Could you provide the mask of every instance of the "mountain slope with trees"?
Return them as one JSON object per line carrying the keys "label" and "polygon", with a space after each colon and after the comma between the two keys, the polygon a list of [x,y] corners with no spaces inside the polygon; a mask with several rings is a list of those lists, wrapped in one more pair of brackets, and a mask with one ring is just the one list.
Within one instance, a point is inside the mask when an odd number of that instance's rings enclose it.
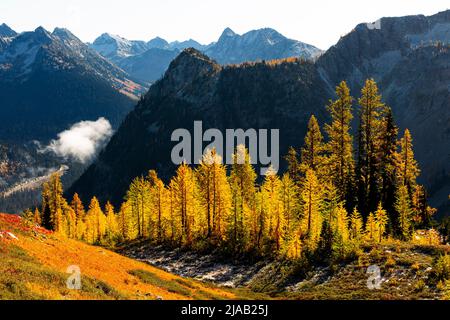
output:
{"label": "mountain slope with trees", "polygon": [[[102,200],[110,199],[116,203],[123,197],[129,180],[155,168],[163,178],[169,177],[175,168],[170,163],[170,133],[177,128],[192,128],[193,120],[202,120],[206,128],[280,128],[280,153],[286,154],[290,145],[297,148],[302,147],[308,119],[314,113],[320,125],[328,120],[324,108],[329,98],[335,96],[335,88],[342,80],[346,81],[352,93],[361,91],[365,79],[373,77],[377,82],[385,104],[391,107],[393,115],[401,133],[408,127],[416,140],[416,156],[423,169],[420,181],[429,190],[432,201],[442,215],[448,214],[449,167],[448,155],[449,105],[448,86],[450,82],[449,65],[448,31],[450,27],[450,10],[429,17],[419,16],[381,19],[381,30],[362,24],[358,26],[314,62],[292,59],[274,62],[246,63],[235,66],[221,67],[195,50],[185,50],[171,65],[162,80],[157,82],[130,115],[99,159],[71,189],[89,197],[95,194]],[[352,132],[355,136],[359,125],[352,120]],[[428,143],[431,134],[435,143]]]}
{"label": "mountain slope with trees", "polygon": [[[70,203],[63,197],[63,189],[58,173],[42,186],[42,207],[25,212],[24,218],[32,224],[41,225],[66,237],[104,246],[126,245],[124,252],[132,257],[148,261],[145,245],[219,254],[225,257],[240,257],[264,263],[246,273],[244,285],[255,291],[268,292],[268,287],[284,296],[286,289],[298,298],[323,297],[321,286],[345,295],[339,298],[354,297],[414,298],[446,298],[448,292],[450,263],[447,245],[450,234],[444,227],[438,231],[433,228],[433,216],[436,211],[428,205],[425,188],[416,182],[421,170],[414,156],[413,139],[408,129],[399,136],[390,108],[384,104],[374,79],[368,79],[360,92],[356,159],[353,154],[353,137],[349,129],[353,116],[353,98],[344,80],[336,88],[336,99],[328,102],[327,109],[332,119],[325,125],[325,137],[314,115],[310,118],[303,146],[299,151],[291,147],[287,156],[288,172],[280,176],[272,168],[267,171],[264,180],[259,183],[248,150],[239,144],[232,155],[233,163],[227,167],[215,149],[207,149],[199,165],[192,167],[182,163],[168,182],[164,184],[154,169],[133,180],[118,210],[109,202],[103,207],[94,195],[86,208],[78,195],[74,195]],[[375,295],[369,294],[370,284],[361,280],[375,266],[380,273],[379,286],[384,282],[384,289]],[[178,273],[193,272],[181,256]],[[311,273],[332,278],[317,283],[310,277]],[[204,274],[203,265],[194,263],[195,277]],[[127,249],[127,245],[137,241],[144,243],[139,250]],[[352,284],[340,285],[350,274],[354,276]],[[397,290],[404,290],[399,296],[388,284],[392,280]],[[232,271],[228,283],[238,281]],[[402,258],[408,260],[410,271],[405,267]],[[387,278],[381,279],[381,266]],[[283,273],[272,275],[280,267]],[[403,278],[396,276],[401,271]],[[364,274],[360,272],[370,266]]]}

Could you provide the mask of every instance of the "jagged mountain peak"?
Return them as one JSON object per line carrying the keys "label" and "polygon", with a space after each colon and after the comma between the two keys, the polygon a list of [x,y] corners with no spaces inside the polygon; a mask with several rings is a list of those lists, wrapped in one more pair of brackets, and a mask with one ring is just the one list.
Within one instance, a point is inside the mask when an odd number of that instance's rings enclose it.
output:
{"label": "jagged mountain peak", "polygon": [[217,43],[209,47],[204,51],[207,55],[212,57],[222,64],[236,64],[248,61],[266,60],[279,59],[291,57],[315,58],[322,51],[311,45],[298,41],[287,38],[272,28],[264,28],[250,31],[242,35],[235,34],[231,29],[227,28],[222,34]]}
{"label": "jagged mountain peak", "polygon": [[166,75],[178,75],[189,76],[197,75],[205,73],[210,72],[220,67],[216,62],[201,52],[193,48],[187,48],[182,51],[172,62],[167,70]]}
{"label": "jagged mountain peak", "polygon": [[0,26],[0,37],[13,37],[17,35],[17,33],[6,24],[4,23],[3,22]]}
{"label": "jagged mountain peak", "polygon": [[230,28],[230,27],[226,27],[222,33],[222,36],[233,36],[237,34]]}
{"label": "jagged mountain peak", "polygon": [[90,46],[92,48],[103,56],[109,59],[116,63],[122,59],[131,56],[139,54],[145,52],[148,48],[147,44],[143,41],[135,41],[129,40],[120,36],[109,33],[104,33],[98,37]]}
{"label": "jagged mountain peak", "polygon": [[172,65],[176,66],[177,65],[188,63],[192,63],[197,64],[199,63],[211,65],[217,65],[217,63],[206,55],[194,48],[190,47],[183,50],[177,57],[173,62],[169,68],[169,70],[173,67]]}
{"label": "jagged mountain peak", "polygon": [[96,40],[109,39],[118,39],[122,38],[120,36],[111,34],[112,33],[104,32],[106,33],[102,33]]}
{"label": "jagged mountain peak", "polygon": [[76,51],[82,50],[86,50],[87,49],[87,45],[85,44],[70,31],[68,29],[62,28],[55,28],[52,34],[53,37],[55,37],[63,43],[68,47]]}
{"label": "jagged mountain peak", "polygon": [[50,37],[50,32],[46,30],[43,26],[38,26],[40,27],[37,27],[34,31],[35,34],[45,36]]}
{"label": "jagged mountain peak", "polygon": [[61,39],[74,39],[79,40],[74,34],[67,29],[66,28],[62,28],[56,27],[52,33],[52,35],[59,37]]}
{"label": "jagged mountain peak", "polygon": [[153,86],[150,89],[147,95],[151,96],[155,90],[165,95],[169,95],[173,93],[177,95],[186,95],[187,84],[194,83],[197,79],[207,78],[221,70],[221,66],[199,51],[193,48],[187,48],[180,53],[170,64],[162,79]]}
{"label": "jagged mountain peak", "polygon": [[228,28],[225,28],[218,40],[219,42],[222,41],[227,38],[236,36],[237,35],[231,28],[227,27]]}
{"label": "jagged mountain peak", "polygon": [[92,45],[96,46],[107,45],[114,45],[116,49],[117,48],[130,47],[132,46],[134,42],[144,42],[142,41],[132,41],[125,38],[119,35],[114,34],[110,33],[104,33],[95,39]]}
{"label": "jagged mountain peak", "polygon": [[10,63],[14,60],[20,58],[20,64],[23,64],[24,68],[21,69],[27,69],[33,63],[36,56],[38,50],[43,46],[51,44],[55,40],[49,32],[42,27],[38,27],[33,31],[24,32],[11,39],[10,39],[8,47],[0,56],[0,61],[8,62]]}

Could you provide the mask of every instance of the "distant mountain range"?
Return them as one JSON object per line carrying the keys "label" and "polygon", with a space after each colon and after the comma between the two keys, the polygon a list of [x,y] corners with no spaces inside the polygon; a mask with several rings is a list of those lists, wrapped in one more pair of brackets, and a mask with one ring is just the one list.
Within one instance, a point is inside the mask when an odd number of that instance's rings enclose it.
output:
{"label": "distant mountain range", "polygon": [[[132,179],[156,168],[162,177],[169,177],[175,168],[171,161],[171,133],[178,128],[193,129],[193,120],[203,120],[203,130],[210,128],[280,128],[280,155],[286,155],[288,146],[301,147],[309,118],[314,113],[322,124],[328,121],[325,106],[329,98],[333,98],[335,86],[342,80],[346,80],[351,88],[353,96],[358,97],[365,79],[373,76],[378,83],[384,100],[392,109],[401,130],[409,128],[413,134],[415,153],[422,169],[421,183],[425,184],[430,192],[432,205],[439,207],[441,215],[450,214],[450,204],[448,198],[450,191],[450,10],[428,17],[421,15],[396,18],[383,18],[376,24],[360,24],[316,60],[302,60],[247,64],[236,66],[222,66],[195,49],[186,49],[172,62],[164,77],[153,85],[145,97],[129,115],[96,161],[71,188],[68,193],[79,192],[85,200],[95,195],[102,201],[109,200],[119,203]],[[227,30],[213,50],[211,46],[205,52],[223,52],[218,44],[239,43],[231,31]],[[355,121],[353,128],[358,128]],[[253,39],[260,38],[254,34]]]}
{"label": "distant mountain range", "polygon": [[131,41],[116,35],[105,33],[96,39],[90,46],[99,53],[120,67],[137,80],[151,83],[159,79],[166,70],[172,60],[183,50],[187,48],[193,48],[203,52],[221,64],[237,64],[247,61],[268,60],[292,57],[302,57],[306,59],[314,59],[322,52],[314,46],[286,38],[275,30],[268,28],[250,31],[242,35],[238,35],[227,27],[217,41],[207,45],[203,45],[192,39],[182,42],[176,41],[170,43],[163,39],[158,37],[147,42],[143,41]]}

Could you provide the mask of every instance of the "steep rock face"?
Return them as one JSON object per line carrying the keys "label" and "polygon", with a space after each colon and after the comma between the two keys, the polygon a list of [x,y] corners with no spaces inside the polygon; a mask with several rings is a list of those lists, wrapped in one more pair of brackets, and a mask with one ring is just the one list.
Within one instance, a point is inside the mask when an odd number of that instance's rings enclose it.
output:
{"label": "steep rock face", "polygon": [[449,132],[450,128],[450,82],[449,57],[450,9],[429,17],[420,15],[397,18],[383,18],[372,26],[360,24],[318,59],[316,65],[331,93],[335,84],[342,80],[346,80],[352,89],[353,95],[357,97],[365,78],[373,77],[379,84],[383,99],[392,109],[402,132],[406,128],[411,129],[415,143],[416,155],[423,172],[420,181],[428,187],[432,195],[432,203],[441,208],[441,212],[450,213],[450,205],[447,199],[450,192],[450,161],[447,150],[450,146]]}
{"label": "steep rock face", "polygon": [[421,15],[396,18],[383,18],[372,25],[360,24],[318,59],[317,66],[325,70],[330,81],[334,83],[342,79],[346,79],[351,83],[359,83],[368,74],[376,78],[380,78],[391,71],[394,66],[400,61],[402,56],[406,56],[420,45],[425,46],[438,41],[449,44],[450,10],[428,17]]}
{"label": "steep rock face", "polygon": [[449,211],[447,199],[450,192],[450,157],[449,153],[450,147],[450,47],[437,47],[422,47],[412,52],[398,63],[389,74],[383,77],[381,84],[387,103],[393,107],[395,117],[401,129],[410,128],[413,134],[415,154],[422,170],[420,181],[429,187],[432,202],[439,207],[441,213]]}
{"label": "steep rock face", "polygon": [[[222,67],[201,53],[193,49],[186,49],[174,60],[163,78],[152,86],[147,94],[129,115],[104,151],[100,155],[98,161],[90,167],[79,181],[75,183],[68,193],[78,192],[86,199],[95,193],[102,200],[111,199],[117,204],[121,199],[131,180],[152,168],[156,168],[162,177],[169,178],[175,168],[171,160],[171,150],[176,143],[171,141],[171,133],[178,128],[185,128],[193,132],[194,120],[203,120],[203,130],[210,128],[218,128],[222,130],[230,128],[269,128],[280,129],[281,156],[285,155],[289,145],[300,147],[310,114],[317,112],[322,119],[325,109],[313,110],[316,105],[325,106],[326,98],[322,81],[311,62],[280,63],[275,65],[261,64],[248,64],[237,67]],[[315,94],[310,90],[311,86],[318,88]]]}
{"label": "steep rock face", "polygon": [[8,44],[7,41],[2,38],[0,38],[0,51],[1,53]]}

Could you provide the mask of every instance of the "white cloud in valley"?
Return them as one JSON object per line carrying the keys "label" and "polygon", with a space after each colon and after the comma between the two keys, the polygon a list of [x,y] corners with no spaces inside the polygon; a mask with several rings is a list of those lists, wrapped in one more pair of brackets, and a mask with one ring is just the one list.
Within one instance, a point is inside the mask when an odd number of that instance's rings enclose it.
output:
{"label": "white cloud in valley", "polygon": [[110,139],[113,133],[112,127],[109,121],[103,117],[95,121],[82,121],[75,124],[67,130],[64,131],[58,134],[58,138],[51,141],[49,145],[41,149],[42,152],[51,152],[66,159],[71,159],[82,163],[86,163],[91,160],[97,153]]}

